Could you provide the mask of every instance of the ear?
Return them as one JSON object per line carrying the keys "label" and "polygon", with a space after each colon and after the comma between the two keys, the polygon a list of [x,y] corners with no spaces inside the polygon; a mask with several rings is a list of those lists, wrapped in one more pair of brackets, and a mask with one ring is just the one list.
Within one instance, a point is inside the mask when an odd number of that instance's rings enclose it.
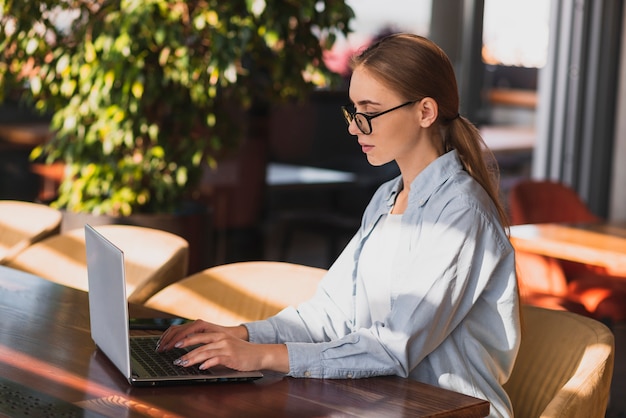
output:
{"label": "ear", "polygon": [[437,119],[438,115],[438,104],[433,98],[427,97],[420,100],[418,108],[421,114],[420,125],[425,128],[429,127],[434,124]]}

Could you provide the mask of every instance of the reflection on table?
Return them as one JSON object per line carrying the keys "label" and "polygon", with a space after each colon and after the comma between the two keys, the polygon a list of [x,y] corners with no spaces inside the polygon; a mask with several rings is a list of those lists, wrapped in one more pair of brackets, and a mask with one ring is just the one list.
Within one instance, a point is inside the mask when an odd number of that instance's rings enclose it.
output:
{"label": "reflection on table", "polygon": [[515,249],[546,256],[605,267],[616,273],[624,272],[626,278],[626,224],[619,223],[564,224],[552,223],[540,224],[517,225],[511,227],[511,241]]}
{"label": "reflection on table", "polygon": [[[3,325],[0,329],[0,397],[0,414],[7,412],[2,409],[12,405],[19,409],[26,400],[34,405],[29,414],[39,416],[44,403],[46,412],[56,416],[117,416],[189,417],[200,416],[230,417],[253,416],[257,417],[332,416],[393,416],[483,417],[490,411],[488,402],[407,379],[393,376],[351,380],[297,379],[266,371],[265,376],[257,381],[149,388],[132,388],[113,365],[95,347],[90,337],[87,293],[50,282],[38,277],[0,266],[0,313]],[[130,316],[164,316],[159,312],[137,305],[130,305]],[[22,415],[13,410],[8,415]]]}

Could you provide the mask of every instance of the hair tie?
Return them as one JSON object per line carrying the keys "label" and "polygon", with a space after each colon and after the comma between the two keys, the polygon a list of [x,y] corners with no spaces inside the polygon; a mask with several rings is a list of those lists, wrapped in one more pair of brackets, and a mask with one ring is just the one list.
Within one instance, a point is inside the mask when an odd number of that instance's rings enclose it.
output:
{"label": "hair tie", "polygon": [[458,113],[453,117],[446,120],[449,122],[449,123],[460,117],[460,114]]}

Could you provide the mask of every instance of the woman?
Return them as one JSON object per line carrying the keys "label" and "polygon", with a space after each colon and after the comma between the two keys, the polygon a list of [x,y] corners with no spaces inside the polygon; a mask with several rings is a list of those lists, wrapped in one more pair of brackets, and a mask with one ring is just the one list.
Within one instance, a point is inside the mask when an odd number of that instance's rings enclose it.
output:
{"label": "woman", "polygon": [[379,41],[354,58],[349,95],[355,107],[343,109],[351,134],[355,135],[370,164],[378,166],[395,160],[402,175],[378,188],[366,210],[359,231],[329,270],[312,300],[289,308],[268,319],[233,327],[224,327],[202,321],[169,329],[163,336],[157,350],[203,344],[175,362],[182,366],[199,364],[202,369],[221,364],[238,370],[271,369],[297,377],[330,378],[358,378],[381,375],[400,375],[491,401],[491,416],[512,416],[510,402],[502,386],[509,376],[516,357],[520,335],[518,296],[514,264],[514,253],[505,232],[506,216],[498,200],[497,188],[484,161],[483,142],[474,126],[458,114],[459,98],[453,69],[444,52],[430,41],[417,35],[396,34]]}

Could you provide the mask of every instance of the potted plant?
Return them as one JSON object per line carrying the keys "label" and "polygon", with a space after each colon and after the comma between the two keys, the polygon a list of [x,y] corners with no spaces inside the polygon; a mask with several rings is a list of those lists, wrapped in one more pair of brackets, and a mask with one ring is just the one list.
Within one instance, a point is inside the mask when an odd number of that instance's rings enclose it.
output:
{"label": "potted plant", "polygon": [[330,75],[322,60],[323,46],[332,44],[336,32],[347,33],[352,11],[342,0],[314,1],[198,1],[162,0],[83,1],[69,2],[59,0],[21,3],[3,2],[0,77],[1,93],[26,85],[23,97],[31,100],[36,109],[52,113],[53,140],[35,150],[34,157],[45,156],[47,161],[62,161],[68,166],[67,179],[62,186],[56,205],[68,210],[117,215],[128,215],[139,212],[173,212],[195,187],[204,164],[214,164],[216,151],[236,144],[241,138],[241,112],[256,104],[305,95],[316,85],[327,83]]}
{"label": "potted plant", "polygon": [[237,147],[246,133],[251,109],[265,107],[280,100],[305,97],[314,88],[332,83],[334,77],[322,60],[323,51],[332,45],[337,34],[347,34],[353,13],[343,0],[302,1],[290,0],[98,0],[15,2],[0,0],[0,101],[17,91],[21,99],[37,110],[51,115],[52,140],[32,151],[32,157],[49,163],[62,162],[65,166],[65,177],[54,205],[67,211],[116,216],[144,213],[177,213],[183,202],[190,201],[206,166],[218,166],[220,154]]}

